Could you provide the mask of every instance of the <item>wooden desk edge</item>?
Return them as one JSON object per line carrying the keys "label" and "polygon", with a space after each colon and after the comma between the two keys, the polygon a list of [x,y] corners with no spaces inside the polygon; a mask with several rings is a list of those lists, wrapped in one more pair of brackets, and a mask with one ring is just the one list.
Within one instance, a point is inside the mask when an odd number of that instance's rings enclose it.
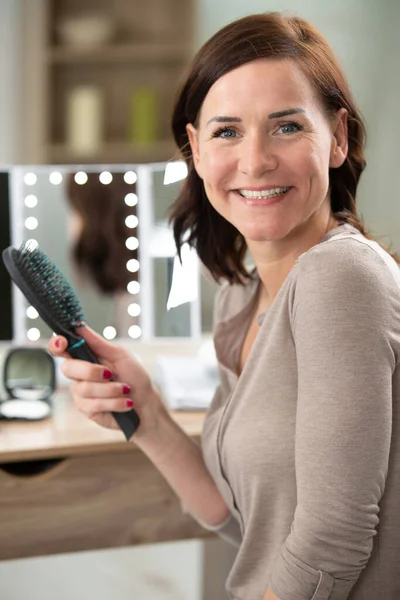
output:
{"label": "wooden desk edge", "polygon": [[[12,451],[0,452],[0,466],[6,463],[53,459],[63,458],[86,455],[94,455],[108,453],[123,453],[140,451],[133,441],[123,441],[121,442],[114,442],[92,443],[77,445],[69,445],[45,448],[25,449]],[[200,444],[200,435],[191,435],[190,438]]]}
{"label": "wooden desk edge", "polygon": [[[103,453],[121,453],[134,452],[139,451],[133,440],[127,442],[121,432],[102,428],[79,413],[66,392],[57,394],[54,400],[52,416],[46,420],[34,422],[0,421],[0,464],[13,462],[52,459]],[[199,442],[205,415],[205,411],[171,411],[171,416],[193,440]]]}

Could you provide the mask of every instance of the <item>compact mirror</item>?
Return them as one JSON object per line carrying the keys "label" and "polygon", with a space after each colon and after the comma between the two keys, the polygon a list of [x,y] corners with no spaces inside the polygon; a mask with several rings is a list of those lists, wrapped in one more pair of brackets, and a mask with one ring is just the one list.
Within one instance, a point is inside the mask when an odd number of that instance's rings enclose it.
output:
{"label": "compact mirror", "polygon": [[55,389],[55,364],[53,358],[46,350],[39,348],[30,348],[18,347],[10,350],[5,358],[3,373],[3,385],[9,397],[0,403],[0,417],[8,419],[40,420],[49,416],[51,412],[50,399]]}

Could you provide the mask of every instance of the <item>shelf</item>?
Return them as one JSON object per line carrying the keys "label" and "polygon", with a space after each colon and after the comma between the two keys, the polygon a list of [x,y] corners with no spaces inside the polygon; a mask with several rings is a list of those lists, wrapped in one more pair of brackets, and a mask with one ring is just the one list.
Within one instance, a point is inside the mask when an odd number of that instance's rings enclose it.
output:
{"label": "shelf", "polygon": [[[24,31],[24,88],[30,92],[23,95],[24,125],[31,134],[23,139],[24,163],[79,164],[101,164],[163,162],[180,156],[172,140],[170,121],[177,91],[195,51],[195,0],[121,0],[110,2],[106,0],[39,0],[35,2],[23,0],[24,22],[28,24]],[[68,126],[71,122],[70,100],[72,91],[85,86],[99,89],[102,101],[101,126],[105,140],[113,140],[93,156],[77,155],[67,144]],[[113,36],[100,44],[64,43],[65,38],[61,36],[60,26],[70,20],[85,18],[90,14],[104,14],[113,23]],[[131,143],[130,139],[146,139],[143,134],[134,135],[134,123],[141,119],[140,96],[136,107],[135,93],[144,89],[151,90],[154,98],[154,110],[142,118],[154,123],[154,136],[160,137],[162,141],[149,145]]]}
{"label": "shelf", "polygon": [[178,44],[130,44],[126,45],[113,45],[91,48],[67,47],[69,46],[51,47],[46,51],[47,61],[58,64],[81,63],[92,63],[90,64],[102,63],[141,62],[141,64],[155,61],[163,63],[170,62],[182,62],[182,57],[188,56],[190,52],[190,48],[186,45]]}
{"label": "shelf", "polygon": [[62,144],[47,145],[47,162],[54,164],[101,164],[162,162],[174,159],[179,158],[179,153],[173,141],[166,140],[157,142],[153,144],[143,144],[120,142],[107,143],[97,155],[78,155],[74,153],[66,146]]}

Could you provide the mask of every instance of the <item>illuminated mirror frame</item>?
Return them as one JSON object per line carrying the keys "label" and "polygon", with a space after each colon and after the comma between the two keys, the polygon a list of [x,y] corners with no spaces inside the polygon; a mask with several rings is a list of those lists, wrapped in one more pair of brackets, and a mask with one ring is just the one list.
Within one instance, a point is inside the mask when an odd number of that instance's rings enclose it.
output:
{"label": "illuminated mirror frame", "polygon": [[[130,281],[127,286],[127,290],[133,297],[133,302],[128,305],[128,314],[133,318],[140,319],[140,326],[135,324],[129,327],[125,337],[142,341],[149,341],[155,338],[154,315],[154,278],[153,259],[161,257],[176,257],[171,228],[169,243],[165,244],[165,239],[158,240],[154,220],[153,172],[164,171],[164,186],[184,179],[187,175],[186,164],[182,161],[173,161],[166,164],[161,163],[134,165],[37,165],[10,167],[11,220],[11,244],[17,248],[28,238],[34,239],[34,232],[38,225],[38,220],[34,210],[40,200],[34,193],[38,174],[49,173],[49,182],[54,185],[61,185],[65,175],[75,171],[75,182],[83,186],[87,180],[87,173],[99,173],[99,181],[107,186],[112,180],[111,172],[124,172],[125,183],[136,183],[137,194],[129,193],[123,198],[127,206],[137,206],[137,215],[128,216],[126,224],[133,231],[138,227],[138,235],[133,233],[125,241],[127,248],[131,250],[138,250],[140,261],[132,259],[127,262],[127,270],[138,274],[138,281]],[[42,332],[33,324],[38,317],[37,311],[29,304],[17,287],[13,285],[13,307],[14,343],[40,342]],[[201,334],[201,318],[200,293],[197,293],[196,299],[190,303],[190,338],[199,338]],[[114,339],[117,333],[113,325],[105,325],[101,333],[108,339]],[[200,277],[199,260],[193,265],[196,270],[195,276],[198,282]],[[140,304],[134,301],[134,296],[140,291],[141,300]],[[32,193],[25,194],[24,186],[32,187]],[[32,213],[25,217],[24,211],[29,208]],[[32,232],[31,236],[26,232]],[[31,322],[32,326],[26,324]],[[180,338],[169,338],[175,340]]]}

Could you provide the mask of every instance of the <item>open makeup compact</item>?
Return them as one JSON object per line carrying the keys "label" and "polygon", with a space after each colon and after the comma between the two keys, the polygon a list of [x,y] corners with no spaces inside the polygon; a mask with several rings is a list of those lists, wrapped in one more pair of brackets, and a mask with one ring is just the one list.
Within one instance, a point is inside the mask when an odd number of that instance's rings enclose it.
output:
{"label": "open makeup compact", "polygon": [[0,402],[0,419],[38,420],[48,418],[51,413],[51,398],[55,389],[55,365],[53,357],[43,348],[15,347],[8,352],[4,361],[3,374],[3,385],[6,395]]}

